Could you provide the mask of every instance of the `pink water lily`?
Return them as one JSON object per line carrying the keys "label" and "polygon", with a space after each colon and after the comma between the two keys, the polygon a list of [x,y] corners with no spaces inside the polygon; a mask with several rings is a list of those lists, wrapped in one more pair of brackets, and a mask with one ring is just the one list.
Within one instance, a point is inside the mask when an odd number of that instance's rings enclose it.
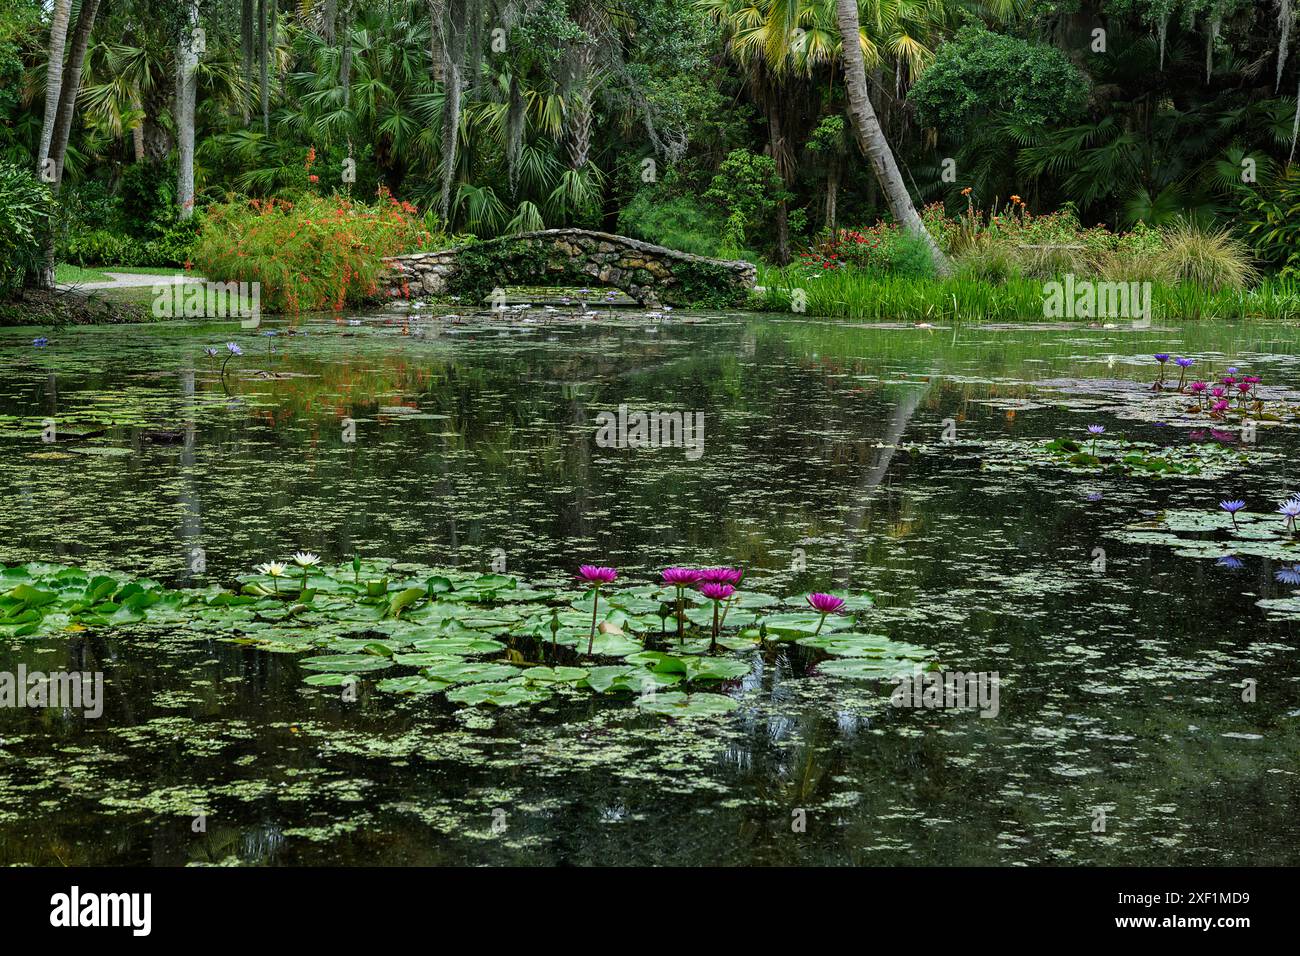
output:
{"label": "pink water lily", "polygon": [[582,565],[579,569],[579,575],[588,582],[595,584],[606,584],[611,583],[618,577],[615,568],[591,565]]}
{"label": "pink water lily", "polygon": [[699,587],[700,593],[714,602],[714,609],[712,635],[710,647],[710,653],[716,652],[717,638],[720,625],[720,608],[721,602],[729,599],[735,592],[735,588],[731,584],[716,582],[706,582]]}
{"label": "pink water lily", "polygon": [[593,602],[593,613],[591,629],[589,637],[588,656],[593,653],[599,603],[600,585],[611,583],[617,578],[617,570],[608,567],[589,565],[582,565],[579,569],[579,576],[594,585]]}
{"label": "pink water lily", "polygon": [[839,612],[843,607],[845,603],[844,599],[836,596],[824,593],[812,593],[807,596],[808,603],[822,615],[819,624],[814,636],[822,630],[826,617],[830,614]]}
{"label": "pink water lily", "polygon": [[845,604],[844,599],[833,595],[822,593],[814,593],[807,596],[808,603],[816,610],[823,614],[837,613]]}
{"label": "pink water lily", "polygon": [[703,572],[698,569],[674,566],[665,569],[660,573],[664,583],[676,586],[686,586],[695,584],[701,580]]}
{"label": "pink water lily", "polygon": [[698,569],[675,566],[664,569],[661,574],[664,583],[674,586],[676,590],[676,608],[677,630],[680,644],[684,641],[684,612],[685,588],[700,581],[704,572]]}
{"label": "pink water lily", "polygon": [[700,570],[700,579],[707,582],[729,584],[737,587],[745,575],[742,568],[716,567]]}

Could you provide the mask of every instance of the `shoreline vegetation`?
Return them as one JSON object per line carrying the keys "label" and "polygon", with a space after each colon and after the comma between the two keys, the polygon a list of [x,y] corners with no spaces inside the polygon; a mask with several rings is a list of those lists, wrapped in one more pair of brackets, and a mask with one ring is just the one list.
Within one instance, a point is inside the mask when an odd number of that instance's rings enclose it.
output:
{"label": "shoreline vegetation", "polygon": [[[930,4],[861,10],[843,1],[803,0],[793,8],[696,0],[659,0],[628,18],[593,19],[581,4],[527,11],[484,63],[478,8],[435,10],[410,1],[320,12],[276,2],[236,32],[211,30],[212,49],[176,45],[177,23],[152,23],[133,0],[101,11],[18,0],[0,16],[0,75],[8,92],[0,97],[0,322],[29,324],[166,319],[147,289],[57,289],[57,271],[100,285],[105,272],[158,266],[254,287],[265,314],[338,313],[383,302],[392,286],[383,259],[560,228],[602,231],[709,258],[750,260],[759,272],[751,309],[822,318],[895,323],[1073,321],[1104,326],[1217,318],[1288,322],[1300,319],[1300,170],[1297,161],[1296,61],[1286,43],[1300,6],[1265,18],[1245,0],[1217,2],[1214,57],[1199,58],[1201,0],[1088,0],[1089,15],[1107,24],[1100,49],[1061,29],[1053,4]],[[506,288],[516,262],[495,260],[479,253],[464,301],[477,307],[484,289]],[[720,306],[707,279],[677,288],[676,308]],[[578,261],[547,263],[542,279],[587,281]],[[448,75],[443,38],[474,35]],[[212,26],[213,12],[186,6],[190,26]]]}

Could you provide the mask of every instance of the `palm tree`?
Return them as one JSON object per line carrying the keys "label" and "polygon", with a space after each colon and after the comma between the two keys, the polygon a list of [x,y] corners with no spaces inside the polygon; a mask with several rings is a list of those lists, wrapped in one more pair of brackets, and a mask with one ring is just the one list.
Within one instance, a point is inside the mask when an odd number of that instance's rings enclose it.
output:
{"label": "palm tree", "polygon": [[[47,158],[52,161],[50,188],[56,198],[60,189],[77,96],[80,90],[82,71],[91,32],[98,12],[99,0],[82,0],[66,62],[61,71],[62,77],[55,120]],[[42,267],[34,278],[39,287],[49,289],[54,288],[55,248],[54,230],[47,229]]]}
{"label": "palm tree", "polygon": [[51,26],[45,97],[45,107],[37,165],[38,173],[43,172],[48,155],[57,115],[64,68],[64,51],[71,10],[71,0],[55,0],[51,22]]}
{"label": "palm tree", "polygon": [[868,95],[865,70],[860,42],[860,28],[856,0],[836,0],[839,26],[843,43],[842,59],[850,113],[859,147],[870,161],[891,213],[903,229],[921,239],[928,245],[937,272],[941,275],[951,274],[951,265],[925,227],[912,201]]}
{"label": "palm tree", "polygon": [[178,148],[178,190],[179,218],[183,220],[192,217],[194,200],[194,153],[198,55],[195,36],[199,21],[198,9],[195,0],[187,0],[186,14],[188,29],[183,32],[180,40],[176,84],[176,117]]}

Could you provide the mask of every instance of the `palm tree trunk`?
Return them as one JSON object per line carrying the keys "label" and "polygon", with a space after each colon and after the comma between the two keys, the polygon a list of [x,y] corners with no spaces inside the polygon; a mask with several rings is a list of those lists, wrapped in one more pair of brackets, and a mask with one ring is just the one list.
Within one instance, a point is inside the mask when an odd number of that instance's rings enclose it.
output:
{"label": "palm tree trunk", "polygon": [[57,116],[64,69],[64,52],[71,11],[71,0],[55,0],[51,26],[45,97],[45,108],[37,166],[38,173],[43,172],[48,156]]}
{"label": "palm tree trunk", "polygon": [[[786,161],[785,146],[781,123],[780,102],[773,90],[768,99],[768,108],[769,150],[781,179],[783,187],[788,184],[788,165]],[[788,203],[783,197],[777,202],[775,210],[776,240],[776,264],[783,267],[789,264],[791,257],[790,253]]]}
{"label": "palm tree trunk", "polygon": [[445,223],[449,218],[452,188],[455,178],[463,85],[463,69],[465,56],[469,13],[463,0],[429,0],[433,44],[436,49],[435,64],[441,63],[444,94],[442,117],[442,156],[439,213]]}
{"label": "palm tree trunk", "polygon": [[195,0],[189,0],[186,11],[187,27],[180,40],[177,72],[176,107],[176,118],[178,147],[178,189],[179,219],[184,220],[190,218],[193,212],[194,194],[195,109],[196,103],[198,54],[193,45],[193,31],[198,25],[198,11]]}
{"label": "palm tree trunk", "polygon": [[825,228],[830,232],[834,233],[837,223],[837,205],[841,160],[837,153],[831,155],[828,167],[824,219]]}
{"label": "palm tree trunk", "polygon": [[260,103],[264,136],[269,134],[269,62],[268,39],[268,3],[274,0],[258,0],[259,30]]}
{"label": "palm tree trunk", "polygon": [[[57,197],[61,186],[64,164],[88,42],[98,10],[99,0],[83,0],[76,22],[60,89],[57,111],[47,159],[54,161],[51,170],[54,179],[49,183],[52,194]],[[55,235],[52,221],[46,232],[42,265],[35,279],[38,286],[47,289],[54,289]]]}
{"label": "palm tree trunk", "polygon": [[[140,163],[144,161],[145,155],[145,121],[142,115],[131,130],[135,162]],[[134,112],[143,113],[143,106],[138,91],[133,91],[131,104]]]}
{"label": "palm tree trunk", "polygon": [[247,127],[251,121],[251,111],[247,94],[251,89],[253,82],[253,60],[255,0],[241,0],[240,15],[240,31],[242,78],[244,85],[244,93],[241,97],[241,110],[244,126]]}
{"label": "palm tree trunk", "polygon": [[951,265],[926,229],[915,208],[868,96],[865,69],[860,43],[860,26],[856,0],[836,0],[838,22],[843,44],[843,65],[852,121],[858,144],[870,161],[892,215],[904,229],[925,241],[929,247],[937,272],[941,275],[951,274]]}

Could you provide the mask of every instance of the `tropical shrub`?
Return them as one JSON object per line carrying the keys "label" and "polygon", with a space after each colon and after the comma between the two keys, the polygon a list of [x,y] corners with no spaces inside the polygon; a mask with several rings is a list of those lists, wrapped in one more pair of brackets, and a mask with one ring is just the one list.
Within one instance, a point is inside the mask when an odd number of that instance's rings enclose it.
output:
{"label": "tropical shrub", "polygon": [[62,229],[62,235],[57,245],[57,256],[59,261],[83,266],[94,265],[136,265],[130,237],[105,229],[92,229],[83,231],[75,227]]}
{"label": "tropical shrub", "polygon": [[1242,219],[1243,229],[1259,260],[1270,265],[1286,276],[1300,275],[1300,164],[1291,164],[1269,182],[1261,184],[1257,193],[1247,193]]}
{"label": "tropical shrub", "polygon": [[381,188],[376,203],[368,204],[337,195],[323,196],[307,193],[292,199],[249,199],[234,197],[209,207],[193,255],[193,266],[211,280],[260,282],[262,307],[279,312],[338,310],[383,296],[383,257],[430,248],[435,240],[425,226],[413,205],[396,200]]}
{"label": "tropical shrub", "polygon": [[778,202],[791,198],[784,188],[774,160],[768,156],[755,154],[745,149],[736,149],[728,154],[704,195],[705,200],[715,205],[726,217],[720,248],[724,255],[737,255],[750,241],[758,224],[770,221]]}
{"label": "tropical shrub", "polygon": [[955,132],[992,114],[1001,114],[1015,122],[1035,126],[1055,125],[1080,115],[1087,100],[1089,85],[1087,79],[1058,48],[996,33],[979,27],[968,27],[938,49],[935,59],[910,90],[907,101],[914,106],[922,124]]}
{"label": "tropical shrub", "polygon": [[26,275],[37,268],[41,257],[41,241],[47,227],[50,211],[50,196],[46,187],[38,181],[34,174],[10,164],[0,164],[0,297],[8,296],[21,286]]}
{"label": "tropical shrub", "polygon": [[896,224],[883,222],[862,230],[841,229],[821,239],[807,252],[800,256],[800,262],[815,270],[826,271],[839,268],[852,267],[871,270],[878,273],[914,276],[930,276],[934,274],[933,259],[924,241],[905,232]]}
{"label": "tropical shrub", "polygon": [[683,196],[666,198],[659,189],[647,188],[639,191],[619,213],[618,228],[621,234],[677,250],[704,256],[715,257],[721,254],[723,222],[713,210],[701,206],[696,198]]}

